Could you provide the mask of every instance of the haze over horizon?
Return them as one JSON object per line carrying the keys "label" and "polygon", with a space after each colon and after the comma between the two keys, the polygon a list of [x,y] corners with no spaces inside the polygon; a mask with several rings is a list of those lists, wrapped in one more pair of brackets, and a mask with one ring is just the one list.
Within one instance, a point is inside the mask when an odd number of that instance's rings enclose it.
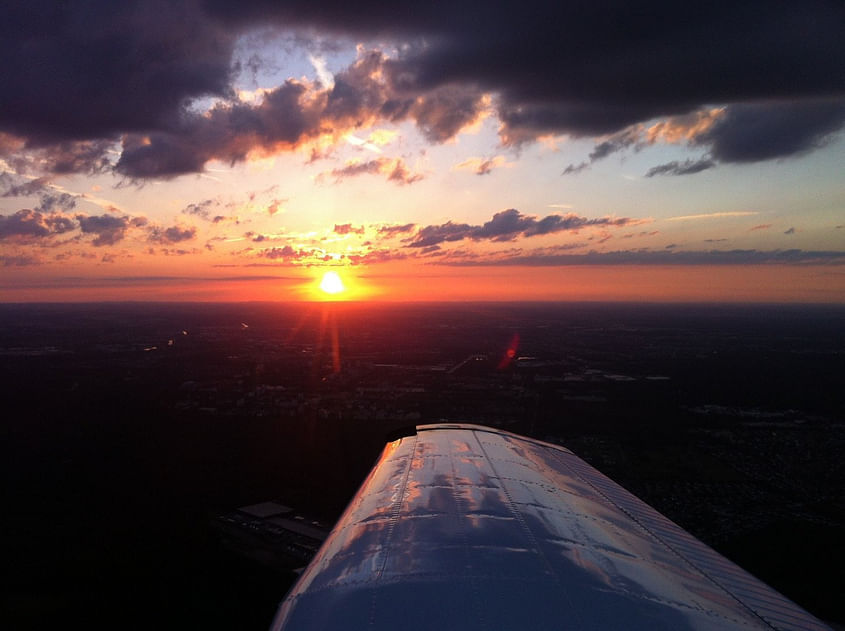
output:
{"label": "haze over horizon", "polygon": [[0,25],[0,255],[0,301],[177,300],[319,300],[319,280],[328,269],[338,272],[345,288],[338,298],[370,300],[602,300],[840,302],[845,301],[845,47],[845,5],[831,2],[750,2],[683,7],[665,2],[594,2],[587,6],[524,2],[435,2],[409,9],[400,3],[148,2],[13,2]]}

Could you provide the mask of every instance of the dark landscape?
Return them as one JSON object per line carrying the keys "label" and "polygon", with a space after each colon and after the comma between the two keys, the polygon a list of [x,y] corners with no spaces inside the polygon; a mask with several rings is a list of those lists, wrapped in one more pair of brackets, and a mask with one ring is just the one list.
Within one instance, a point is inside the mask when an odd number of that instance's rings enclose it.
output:
{"label": "dark landscape", "polygon": [[328,525],[340,515],[388,439],[413,426],[443,419],[495,426],[566,446],[689,531],[825,621],[845,625],[845,608],[840,600],[845,553],[845,307],[816,305],[498,304],[241,303],[237,304],[0,304],[0,379],[5,410],[0,428],[0,461],[3,467],[2,616],[6,628],[37,629],[72,623],[90,628],[165,628],[266,629],[295,574],[277,564],[262,563],[226,544],[215,521],[237,507],[275,500]]}

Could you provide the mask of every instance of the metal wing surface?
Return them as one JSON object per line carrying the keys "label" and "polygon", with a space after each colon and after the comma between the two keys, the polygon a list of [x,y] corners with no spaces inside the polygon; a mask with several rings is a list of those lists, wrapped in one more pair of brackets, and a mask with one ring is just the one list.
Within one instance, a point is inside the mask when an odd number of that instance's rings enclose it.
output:
{"label": "metal wing surface", "polygon": [[272,629],[486,629],[828,629],[824,624],[705,545],[564,448],[493,429],[473,425],[443,424],[419,426],[416,434],[390,443],[325,543],[281,605]]}

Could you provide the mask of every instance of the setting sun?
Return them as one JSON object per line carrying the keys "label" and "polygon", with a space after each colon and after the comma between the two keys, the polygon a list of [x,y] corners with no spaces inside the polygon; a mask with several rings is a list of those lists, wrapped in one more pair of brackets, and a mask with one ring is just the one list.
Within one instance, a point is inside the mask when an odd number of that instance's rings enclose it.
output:
{"label": "setting sun", "polygon": [[324,292],[331,295],[336,295],[345,291],[345,287],[339,275],[333,271],[328,271],[323,276],[320,285],[320,289]]}

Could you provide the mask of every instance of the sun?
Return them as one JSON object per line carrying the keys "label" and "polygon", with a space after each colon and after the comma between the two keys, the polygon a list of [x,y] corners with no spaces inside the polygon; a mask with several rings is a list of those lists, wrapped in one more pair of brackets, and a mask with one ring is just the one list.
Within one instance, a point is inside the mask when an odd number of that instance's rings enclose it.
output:
{"label": "sun", "polygon": [[323,276],[320,285],[320,289],[325,293],[331,295],[336,295],[342,293],[346,289],[342,280],[336,271],[327,271]]}

